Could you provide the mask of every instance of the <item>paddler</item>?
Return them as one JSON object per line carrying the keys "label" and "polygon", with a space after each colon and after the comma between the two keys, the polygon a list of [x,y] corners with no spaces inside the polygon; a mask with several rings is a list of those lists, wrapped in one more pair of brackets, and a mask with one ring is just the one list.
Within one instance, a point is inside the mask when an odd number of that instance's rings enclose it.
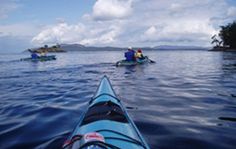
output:
{"label": "paddler", "polygon": [[133,47],[128,47],[128,51],[124,53],[126,54],[125,55],[126,61],[136,61],[135,55],[135,51],[131,48]]}
{"label": "paddler", "polygon": [[140,49],[138,49],[135,54],[135,57],[138,59],[144,59],[145,58],[142,53],[142,50]]}
{"label": "paddler", "polygon": [[47,53],[46,50],[42,50],[40,53],[40,56],[46,56]]}
{"label": "paddler", "polygon": [[31,53],[31,58],[34,59],[40,58],[39,57],[36,52],[30,49],[27,50]]}

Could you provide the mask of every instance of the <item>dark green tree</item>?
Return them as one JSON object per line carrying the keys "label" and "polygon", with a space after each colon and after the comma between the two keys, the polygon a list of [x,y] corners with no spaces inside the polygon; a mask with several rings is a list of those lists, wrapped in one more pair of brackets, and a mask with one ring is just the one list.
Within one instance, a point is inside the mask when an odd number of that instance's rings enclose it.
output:
{"label": "dark green tree", "polygon": [[233,21],[235,22],[229,24],[225,26],[221,26],[221,31],[220,29],[219,37],[221,38],[223,42],[223,46],[225,47],[232,48],[236,48],[236,21]]}
{"label": "dark green tree", "polygon": [[214,48],[215,47],[216,48],[221,47],[221,46],[223,42],[224,41],[219,41],[221,40],[217,39],[217,35],[213,35],[215,36],[212,36],[211,40],[212,38],[212,40],[211,44],[215,44]]}

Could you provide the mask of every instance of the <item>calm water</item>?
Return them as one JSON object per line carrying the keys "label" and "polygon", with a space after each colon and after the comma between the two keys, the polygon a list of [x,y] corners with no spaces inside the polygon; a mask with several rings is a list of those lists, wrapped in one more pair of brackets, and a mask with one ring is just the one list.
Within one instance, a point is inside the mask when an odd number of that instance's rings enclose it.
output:
{"label": "calm water", "polygon": [[0,149],[15,148],[29,149],[34,148],[60,148],[66,138],[76,125],[82,112],[86,107],[88,102],[93,95],[101,78],[105,75],[109,77],[115,90],[127,108],[129,113],[152,149],[235,149],[236,145],[236,53],[211,52],[203,51],[150,51],[145,53],[152,59],[156,61],[156,64],[151,64],[133,67],[115,67],[114,63],[122,58],[123,54],[117,51],[115,52],[101,51],[103,52],[80,52],[57,54],[58,59],[55,61],[32,63],[34,62],[22,62],[17,60],[28,56],[25,54],[9,54],[0,55]]}

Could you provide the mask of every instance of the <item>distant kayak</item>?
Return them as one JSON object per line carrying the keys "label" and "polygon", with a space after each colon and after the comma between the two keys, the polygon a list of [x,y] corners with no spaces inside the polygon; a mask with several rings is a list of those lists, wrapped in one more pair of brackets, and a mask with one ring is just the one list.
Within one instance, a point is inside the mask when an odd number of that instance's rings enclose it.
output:
{"label": "distant kayak", "polygon": [[56,60],[56,56],[55,55],[52,55],[48,56],[39,56],[38,58],[34,58],[34,59],[30,57],[31,58],[24,58],[20,60],[23,61],[47,61]]}
{"label": "distant kayak", "polygon": [[116,63],[116,66],[131,66],[145,64],[151,62],[147,56],[145,56],[144,59],[138,59],[135,61],[131,61],[121,60]]}
{"label": "distant kayak", "polygon": [[69,138],[65,142],[63,146],[64,149],[149,149],[149,147],[143,138],[141,134],[128,114],[125,108],[120,100],[116,95],[112,87],[108,78],[104,76],[100,83],[100,84],[94,97],[90,101],[87,109],[81,117],[79,123]]}

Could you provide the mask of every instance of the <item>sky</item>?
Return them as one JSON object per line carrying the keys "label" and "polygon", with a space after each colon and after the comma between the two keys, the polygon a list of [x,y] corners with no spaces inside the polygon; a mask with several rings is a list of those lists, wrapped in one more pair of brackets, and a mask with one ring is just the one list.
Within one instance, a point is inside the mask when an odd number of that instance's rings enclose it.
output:
{"label": "sky", "polygon": [[207,47],[211,45],[211,36],[219,32],[220,26],[228,24],[236,20],[236,0],[0,0],[0,52],[15,52],[24,50],[29,48],[56,44],[82,44],[88,46],[109,46],[126,47],[130,46],[141,47],[152,47],[160,45],[199,46]]}

